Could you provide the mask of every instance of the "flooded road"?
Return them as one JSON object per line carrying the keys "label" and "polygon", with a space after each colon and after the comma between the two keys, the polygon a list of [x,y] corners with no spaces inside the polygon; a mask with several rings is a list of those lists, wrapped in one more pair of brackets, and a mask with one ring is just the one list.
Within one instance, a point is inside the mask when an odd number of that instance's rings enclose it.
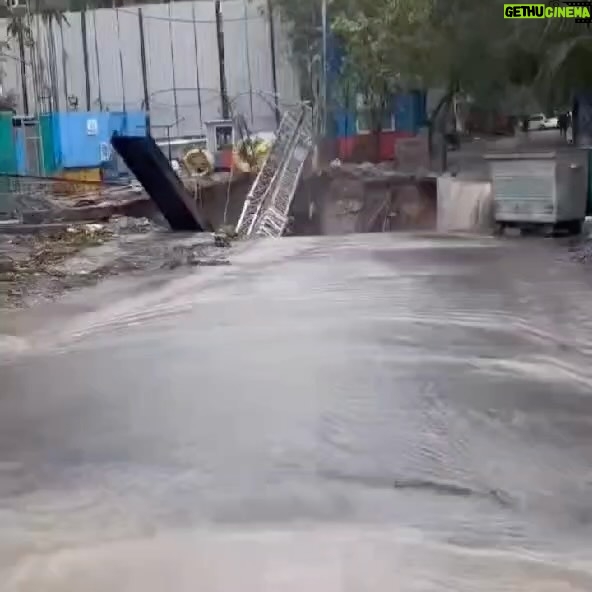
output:
{"label": "flooded road", "polygon": [[134,280],[112,279],[33,313],[28,322],[11,320],[12,336],[2,338],[0,378],[0,591],[26,592],[271,590],[552,591],[592,590],[592,277],[586,268],[561,260],[552,242],[383,235],[286,239],[239,247],[228,266]]}

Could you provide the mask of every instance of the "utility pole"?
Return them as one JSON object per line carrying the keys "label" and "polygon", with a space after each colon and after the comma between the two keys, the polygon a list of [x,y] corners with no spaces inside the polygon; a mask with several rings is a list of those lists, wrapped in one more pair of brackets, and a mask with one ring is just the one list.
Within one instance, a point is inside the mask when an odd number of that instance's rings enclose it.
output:
{"label": "utility pole", "polygon": [[219,61],[219,71],[220,87],[221,101],[222,119],[230,119],[230,110],[225,73],[225,52],[224,43],[223,20],[221,9],[221,0],[214,0],[215,8],[215,16],[217,36],[217,42]]}
{"label": "utility pole", "polygon": [[140,53],[143,88],[143,107],[148,113],[150,110],[150,97],[148,89],[147,69],[146,52],[145,38],[143,14],[142,7],[138,7],[138,23],[140,47]]}
{"label": "utility pole", "polygon": [[28,0],[26,1],[25,8],[25,15],[22,14],[22,5],[13,7],[11,2],[7,0],[1,3],[4,4],[11,14],[18,16],[21,22],[17,29],[17,37],[19,49],[20,74],[21,80],[21,89],[23,101],[23,111],[25,115],[29,115],[29,101],[27,83],[26,61],[25,46],[26,46],[25,37],[22,24],[28,15],[29,7]]}
{"label": "utility pole", "polygon": [[322,0],[322,97],[321,101],[322,105],[321,109],[321,133],[326,134],[327,112],[327,72],[328,68],[327,61],[327,55],[328,51],[327,44],[327,0]]}
{"label": "utility pole", "polygon": [[17,35],[19,50],[19,56],[22,94],[23,98],[23,110],[24,114],[29,115],[29,102],[27,84],[26,62],[25,45],[24,35],[22,27],[20,25],[17,30]]}
{"label": "utility pole", "polygon": [[82,56],[84,60],[84,87],[86,103],[86,110],[90,112],[90,78],[88,74],[88,39],[86,35],[86,8],[83,8],[80,14],[80,31],[82,39]]}
{"label": "utility pole", "polygon": [[267,9],[269,22],[270,40],[271,63],[272,75],[272,80],[274,99],[275,110],[276,126],[279,127],[280,123],[279,98],[278,93],[277,70],[276,56],[275,35],[274,17],[272,0],[267,0]]}

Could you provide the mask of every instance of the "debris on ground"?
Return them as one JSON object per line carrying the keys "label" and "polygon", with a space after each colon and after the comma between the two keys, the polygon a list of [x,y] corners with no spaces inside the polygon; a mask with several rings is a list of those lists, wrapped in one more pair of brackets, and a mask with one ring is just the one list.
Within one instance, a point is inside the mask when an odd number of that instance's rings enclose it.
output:
{"label": "debris on ground", "polygon": [[113,216],[110,220],[108,226],[113,233],[120,234],[143,233],[159,230],[168,230],[168,225],[163,216],[151,218],[143,217]]}
{"label": "debris on ground", "polygon": [[57,230],[32,234],[20,234],[0,235],[0,304],[9,305],[18,305],[27,293],[29,288],[41,277],[48,274],[52,275],[52,267],[83,249],[100,245],[105,241],[111,238],[112,234],[103,224],[92,224],[66,226]]}
{"label": "debris on ground", "polygon": [[16,265],[14,260],[9,256],[4,254],[0,254],[0,274],[11,273],[15,271],[15,267]]}
{"label": "debris on ground", "polygon": [[0,233],[0,306],[17,307],[29,306],[41,300],[54,299],[66,290],[91,285],[103,278],[120,274],[209,265],[229,265],[228,259],[219,255],[219,250],[214,248],[215,242],[209,235],[171,233],[160,220],[116,216],[104,223],[86,223],[66,225],[40,225],[34,233],[29,226],[26,233],[17,233],[13,227],[10,233]]}
{"label": "debris on ground", "polygon": [[568,246],[569,257],[572,261],[583,264],[592,264],[592,240],[588,239],[589,240],[584,240],[572,241]]}
{"label": "debris on ground", "polygon": [[227,259],[218,257],[212,257],[208,249],[204,248],[204,245],[196,244],[190,245],[179,245],[172,248],[162,267],[170,269],[174,269],[183,266],[208,266],[227,265],[230,263]]}
{"label": "debris on ground", "polygon": [[231,242],[230,238],[226,235],[222,233],[214,233],[214,242],[215,246],[220,247],[230,247],[231,243]]}
{"label": "debris on ground", "polygon": [[218,231],[213,234],[215,245],[218,247],[231,247],[231,241],[239,237],[234,226],[228,225],[224,225],[218,229]]}

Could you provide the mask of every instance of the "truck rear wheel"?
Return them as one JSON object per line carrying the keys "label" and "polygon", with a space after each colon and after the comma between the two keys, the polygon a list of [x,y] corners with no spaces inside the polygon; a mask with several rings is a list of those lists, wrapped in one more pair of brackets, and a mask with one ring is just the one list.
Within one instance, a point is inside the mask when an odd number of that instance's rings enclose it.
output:
{"label": "truck rear wheel", "polygon": [[583,225],[581,220],[572,220],[574,221],[570,221],[567,225],[567,230],[570,235],[577,235],[581,234]]}
{"label": "truck rear wheel", "polygon": [[505,223],[498,222],[495,224],[494,231],[494,236],[503,236],[505,231],[506,226]]}

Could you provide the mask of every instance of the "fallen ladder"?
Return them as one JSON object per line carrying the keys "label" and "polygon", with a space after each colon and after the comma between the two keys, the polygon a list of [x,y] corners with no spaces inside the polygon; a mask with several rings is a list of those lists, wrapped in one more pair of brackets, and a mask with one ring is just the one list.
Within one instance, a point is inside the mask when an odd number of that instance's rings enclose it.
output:
{"label": "fallen ladder", "polygon": [[299,131],[281,172],[278,182],[275,187],[268,206],[266,207],[258,221],[255,233],[260,236],[265,236],[275,238],[282,236],[288,223],[290,209],[303,168],[312,146],[311,137]]}
{"label": "fallen ladder", "polygon": [[312,110],[307,106],[298,106],[285,114],[280,124],[275,142],[245,201],[242,214],[237,225],[237,233],[248,236],[254,235],[277,237],[281,236],[286,228],[290,206],[305,162],[312,147]]}
{"label": "fallen ladder", "polygon": [[277,177],[277,172],[285,156],[286,151],[292,138],[299,125],[299,114],[289,111],[284,114],[276,134],[276,138],[267,157],[256,178],[245,200],[242,212],[236,227],[237,234],[247,236],[251,234],[258,214],[267,194],[274,185]]}

